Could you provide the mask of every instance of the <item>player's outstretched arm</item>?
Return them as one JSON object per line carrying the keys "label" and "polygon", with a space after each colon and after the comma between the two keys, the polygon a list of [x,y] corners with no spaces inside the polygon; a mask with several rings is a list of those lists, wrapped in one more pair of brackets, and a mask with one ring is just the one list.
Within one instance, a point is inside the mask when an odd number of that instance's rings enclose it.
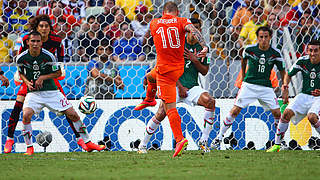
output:
{"label": "player's outstretched arm", "polygon": [[287,73],[285,70],[281,70],[283,71],[280,71],[281,79],[284,84],[285,78],[285,77]]}
{"label": "player's outstretched arm", "polygon": [[[287,74],[289,73],[283,73],[285,74],[283,80],[283,84],[281,89],[282,91],[282,95],[283,103],[286,104],[288,103],[289,92],[288,91],[289,87],[288,86],[291,80],[291,77]],[[281,71],[280,72],[281,74]],[[282,77],[282,74],[281,75]]]}
{"label": "player's outstretched arm", "polygon": [[246,68],[247,64],[247,59],[245,58],[241,58],[241,71],[242,75],[241,79],[242,77],[241,81],[242,83],[245,77]]}
{"label": "player's outstretched arm", "polygon": [[1,67],[0,69],[0,80],[2,81],[2,85],[1,86],[9,87],[7,86],[9,86],[9,82],[8,78],[4,76],[4,71],[1,70]]}
{"label": "player's outstretched arm", "polygon": [[187,93],[187,92],[189,89],[183,86],[179,80],[178,80],[176,84],[178,88],[179,96],[182,98],[186,98],[188,96]]}
{"label": "player's outstretched arm", "polygon": [[189,24],[185,26],[185,30],[193,35],[195,39],[197,39],[199,43],[202,47],[203,48],[201,52],[198,55],[198,57],[206,57],[206,55],[208,52],[208,47],[205,42],[205,40],[199,30],[195,28],[193,24]]}

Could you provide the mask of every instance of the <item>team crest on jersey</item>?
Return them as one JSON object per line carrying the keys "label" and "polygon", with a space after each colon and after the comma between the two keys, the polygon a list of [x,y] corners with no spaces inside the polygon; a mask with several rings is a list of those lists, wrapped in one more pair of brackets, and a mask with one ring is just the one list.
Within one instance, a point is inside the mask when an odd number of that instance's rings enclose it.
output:
{"label": "team crest on jersey", "polygon": [[317,75],[316,74],[315,72],[311,72],[310,74],[310,78],[313,79],[315,79]]}
{"label": "team crest on jersey", "polygon": [[35,60],[33,63],[33,70],[37,70],[35,71],[39,70],[39,66]]}
{"label": "team crest on jersey", "polygon": [[35,71],[39,70],[39,66],[36,64],[37,65],[33,65],[33,70],[37,70]]}
{"label": "team crest on jersey", "polygon": [[259,60],[260,65],[261,64],[265,64],[266,60],[264,57],[261,57]]}
{"label": "team crest on jersey", "polygon": [[266,61],[265,56],[263,53],[259,59],[259,63],[261,64],[265,64]]}

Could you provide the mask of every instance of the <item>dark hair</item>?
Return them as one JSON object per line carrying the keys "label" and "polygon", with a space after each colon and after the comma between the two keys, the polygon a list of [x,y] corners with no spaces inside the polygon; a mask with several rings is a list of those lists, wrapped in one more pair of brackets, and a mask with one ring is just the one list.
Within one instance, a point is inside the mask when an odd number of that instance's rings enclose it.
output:
{"label": "dark hair", "polygon": [[128,30],[130,30],[134,31],[134,30],[131,24],[127,23],[128,22],[124,22],[120,24],[120,31],[124,25],[127,25],[128,26]]}
{"label": "dark hair", "polygon": [[271,29],[270,30],[269,26],[262,26],[258,28],[256,32],[257,37],[260,31],[267,31],[268,32],[270,36],[272,36],[272,32],[273,33]]}
{"label": "dark hair", "polygon": [[89,22],[90,19],[92,19],[96,20],[96,16],[92,15],[91,15],[87,18],[87,22]]}
{"label": "dark hair", "polygon": [[[7,28],[6,28],[4,23],[0,23],[0,27],[2,27],[2,31],[1,29],[0,34],[4,36],[4,37],[8,37],[8,33],[6,32],[7,30]],[[0,35],[0,37],[1,37],[1,36]]]}
{"label": "dark hair", "polygon": [[[116,2],[116,0],[110,0],[115,4]],[[105,1],[107,0],[102,0]]]}
{"label": "dark hair", "polygon": [[114,14],[115,16],[118,10],[120,10],[124,15],[125,17],[126,15],[125,10],[123,8],[119,8],[119,7],[115,9]]}
{"label": "dark hair", "polygon": [[57,1],[53,0],[49,2],[48,6],[51,8],[53,8],[53,4],[55,3],[59,3]]}
{"label": "dark hair", "polygon": [[113,48],[114,47],[110,46],[105,47],[108,49],[106,50],[111,50],[109,51],[113,52]]}
{"label": "dark hair", "polygon": [[35,17],[35,15],[34,17],[33,15],[29,17],[28,22],[29,28],[28,26],[28,31],[32,31],[31,25],[32,26],[31,24]]}
{"label": "dark hair", "polygon": [[170,12],[168,13],[173,12],[174,12],[178,11],[178,7],[177,4],[171,1],[168,1],[170,2],[166,2],[164,5],[163,10],[165,12]]}
{"label": "dark hair", "polygon": [[113,48],[110,44],[109,46],[110,43],[105,43],[107,42],[103,41],[102,40],[101,45],[99,45],[96,49],[96,53],[98,51],[99,47],[101,47],[105,48],[105,49],[110,51],[113,52]]}
{"label": "dark hair", "polygon": [[109,39],[105,38],[101,40],[101,46],[105,47],[110,45],[110,43]]}
{"label": "dark hair", "polygon": [[41,36],[41,34],[37,31],[32,31],[28,34],[28,36],[29,34],[28,39],[30,39],[31,35],[38,36],[42,37]]}
{"label": "dark hair", "polygon": [[47,22],[49,24],[51,32],[52,30],[53,32],[53,28],[51,22],[51,21],[48,15],[46,15],[42,14],[44,15],[39,15],[35,17],[30,21],[30,25],[31,31],[37,31],[37,28],[40,22],[43,21]]}
{"label": "dark hair", "polygon": [[191,18],[190,20],[192,24],[200,24],[200,28],[202,24],[200,20],[196,18]]}
{"label": "dark hair", "polygon": [[65,19],[61,17],[62,18],[58,18],[58,24],[59,22],[66,23],[66,19]]}
{"label": "dark hair", "polygon": [[315,39],[313,39],[307,44],[310,45],[315,45],[320,46],[320,41]]}

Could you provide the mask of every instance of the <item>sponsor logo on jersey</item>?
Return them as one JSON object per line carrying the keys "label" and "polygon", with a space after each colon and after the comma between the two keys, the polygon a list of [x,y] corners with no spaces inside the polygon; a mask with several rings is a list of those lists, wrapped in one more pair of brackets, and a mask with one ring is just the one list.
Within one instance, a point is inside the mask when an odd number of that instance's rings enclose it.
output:
{"label": "sponsor logo on jersey", "polygon": [[59,69],[57,65],[53,65],[52,67],[52,71],[57,71]]}

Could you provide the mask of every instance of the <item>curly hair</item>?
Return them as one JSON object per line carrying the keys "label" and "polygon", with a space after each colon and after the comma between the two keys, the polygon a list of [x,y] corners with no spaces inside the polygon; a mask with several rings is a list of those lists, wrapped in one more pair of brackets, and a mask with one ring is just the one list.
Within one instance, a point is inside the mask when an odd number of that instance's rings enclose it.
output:
{"label": "curly hair", "polygon": [[52,30],[53,32],[53,27],[50,19],[48,15],[46,15],[42,14],[44,15],[39,15],[34,18],[30,21],[30,27],[31,31],[37,31],[37,28],[39,24],[41,21],[45,21],[49,24],[51,32]]}

